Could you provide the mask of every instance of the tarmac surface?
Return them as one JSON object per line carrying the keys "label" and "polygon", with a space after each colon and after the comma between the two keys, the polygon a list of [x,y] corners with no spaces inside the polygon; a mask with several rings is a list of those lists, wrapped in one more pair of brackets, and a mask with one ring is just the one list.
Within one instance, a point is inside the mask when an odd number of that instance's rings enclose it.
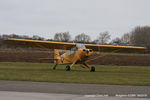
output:
{"label": "tarmac surface", "polygon": [[128,98],[112,97],[105,97],[95,96],[97,97],[91,96],[81,95],[65,94],[59,94],[43,93],[39,93],[23,92],[12,92],[4,91],[0,91],[0,100],[150,100],[147,98]]}
{"label": "tarmac surface", "polygon": [[[19,98],[21,98],[21,100],[43,100],[92,100],[90,99],[99,100],[120,100],[121,97],[123,100],[146,100],[150,99],[150,86],[130,86],[112,85],[107,85],[89,84],[82,84],[64,83],[60,83],[42,82],[36,82],[18,81],[10,81],[0,80],[0,100],[20,100]],[[54,98],[52,99],[49,98]]]}

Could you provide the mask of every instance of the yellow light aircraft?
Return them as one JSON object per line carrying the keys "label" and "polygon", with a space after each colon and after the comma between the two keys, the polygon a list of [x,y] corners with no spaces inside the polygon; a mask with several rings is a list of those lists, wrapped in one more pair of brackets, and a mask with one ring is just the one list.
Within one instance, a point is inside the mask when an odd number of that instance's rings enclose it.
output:
{"label": "yellow light aircraft", "polygon": [[[53,49],[54,51],[54,58],[53,58],[55,65],[53,68],[55,70],[57,65],[60,64],[67,64],[66,69],[66,71],[70,71],[73,67],[74,64],[78,64],[82,67],[84,68],[88,68],[91,72],[93,72],[95,71],[95,67],[92,66],[92,67],[87,64],[88,58],[95,52],[93,51],[106,52],[124,53],[129,53],[140,52],[146,50],[146,48],[144,47],[139,47],[127,46],[123,46],[105,45],[89,44],[71,43],[63,42],[45,41],[34,40],[18,39],[7,39],[3,41],[6,42],[4,43],[11,45],[27,47],[36,47],[40,48]],[[62,54],[60,54],[59,50],[65,50],[67,51]]]}

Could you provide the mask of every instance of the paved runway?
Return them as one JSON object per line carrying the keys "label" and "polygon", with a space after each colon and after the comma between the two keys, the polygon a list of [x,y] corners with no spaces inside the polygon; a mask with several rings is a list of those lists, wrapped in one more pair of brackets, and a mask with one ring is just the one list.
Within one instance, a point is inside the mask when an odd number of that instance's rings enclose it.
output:
{"label": "paved runway", "polygon": [[[93,97],[95,98],[100,97],[107,97],[108,100],[113,100],[112,97],[116,98],[117,97],[126,97],[141,98],[150,98],[150,86],[130,86],[112,85],[106,85],[88,84],[81,84],[63,83],[59,83],[41,82],[36,82],[18,81],[8,81],[0,80],[0,93],[3,93],[3,91],[7,91],[11,93],[13,92],[22,93],[42,93],[44,95],[48,93],[49,95],[49,96],[53,94],[62,95],[66,95],[70,96],[68,98],[71,96],[80,97],[84,96],[85,99]],[[81,98],[77,100],[85,100]],[[60,96],[55,96],[58,97]],[[145,99],[141,99],[143,100]]]}

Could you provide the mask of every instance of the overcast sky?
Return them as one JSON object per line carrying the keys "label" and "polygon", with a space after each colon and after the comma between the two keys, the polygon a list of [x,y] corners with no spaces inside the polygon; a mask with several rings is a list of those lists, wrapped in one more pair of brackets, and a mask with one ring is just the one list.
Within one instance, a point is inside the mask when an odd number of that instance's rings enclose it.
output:
{"label": "overcast sky", "polygon": [[124,34],[124,33],[129,32],[136,26],[140,25],[141,26],[150,25],[150,0],[0,0],[0,34],[4,34],[4,33],[8,34],[13,33],[32,36],[33,35],[38,35],[42,37],[49,38],[53,38],[54,34],[57,32],[70,32],[73,37],[78,34],[83,33],[83,32],[89,35],[94,39],[97,37],[100,32],[108,31],[111,34],[112,38],[119,37]]}

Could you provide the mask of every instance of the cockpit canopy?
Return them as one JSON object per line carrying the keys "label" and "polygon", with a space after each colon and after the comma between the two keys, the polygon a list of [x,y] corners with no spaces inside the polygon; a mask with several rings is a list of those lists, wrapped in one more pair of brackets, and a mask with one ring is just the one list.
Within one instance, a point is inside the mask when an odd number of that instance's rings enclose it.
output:
{"label": "cockpit canopy", "polygon": [[80,43],[77,43],[76,46],[77,49],[86,49],[85,45]]}
{"label": "cockpit canopy", "polygon": [[81,49],[86,49],[85,45],[80,43],[77,43],[75,47],[71,48],[71,50],[67,51],[66,54],[69,55],[70,55],[76,52],[76,50]]}

